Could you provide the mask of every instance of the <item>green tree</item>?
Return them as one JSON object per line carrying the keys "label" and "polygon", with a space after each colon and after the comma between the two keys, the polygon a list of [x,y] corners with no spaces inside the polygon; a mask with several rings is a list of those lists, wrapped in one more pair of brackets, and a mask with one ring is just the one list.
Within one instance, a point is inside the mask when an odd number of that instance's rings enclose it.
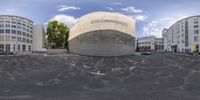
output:
{"label": "green tree", "polygon": [[50,47],[54,48],[58,48],[63,47],[67,49],[68,50],[69,50],[68,47],[68,41],[69,33],[69,29],[66,25],[55,20],[49,22],[46,30],[47,31],[46,35],[47,33],[47,38],[48,42],[50,45]]}

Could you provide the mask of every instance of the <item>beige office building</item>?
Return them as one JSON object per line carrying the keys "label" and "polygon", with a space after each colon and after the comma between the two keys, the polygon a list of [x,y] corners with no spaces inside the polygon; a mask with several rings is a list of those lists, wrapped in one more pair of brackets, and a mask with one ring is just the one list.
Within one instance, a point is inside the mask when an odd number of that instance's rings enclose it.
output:
{"label": "beige office building", "polygon": [[84,55],[99,56],[112,56],[129,55],[134,54],[135,50],[135,21],[131,18],[126,16],[119,13],[103,12],[95,12],[86,15],[80,18],[80,20],[70,29],[69,46],[70,52]]}

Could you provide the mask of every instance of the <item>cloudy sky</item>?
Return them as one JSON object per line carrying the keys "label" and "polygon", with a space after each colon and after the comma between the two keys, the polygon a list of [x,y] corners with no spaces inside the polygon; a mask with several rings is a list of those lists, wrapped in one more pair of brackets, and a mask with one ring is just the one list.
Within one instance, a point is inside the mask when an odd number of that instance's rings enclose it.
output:
{"label": "cloudy sky", "polygon": [[0,15],[16,15],[28,18],[34,21],[35,24],[45,24],[49,21],[55,19],[67,24],[69,26],[73,25],[81,16],[91,12],[97,11],[101,11],[118,12],[126,15],[136,19],[136,32],[138,37],[145,36],[154,35],[161,38],[161,32],[163,28],[167,28],[177,21],[181,19],[189,16],[200,15],[200,0],[0,0]]}

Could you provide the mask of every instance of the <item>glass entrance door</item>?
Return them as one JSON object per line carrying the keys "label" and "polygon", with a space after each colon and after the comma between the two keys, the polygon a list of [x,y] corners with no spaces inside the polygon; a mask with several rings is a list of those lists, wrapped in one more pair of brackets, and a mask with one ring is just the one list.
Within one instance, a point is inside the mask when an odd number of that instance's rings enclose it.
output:
{"label": "glass entrance door", "polygon": [[6,52],[10,52],[10,44],[6,44]]}

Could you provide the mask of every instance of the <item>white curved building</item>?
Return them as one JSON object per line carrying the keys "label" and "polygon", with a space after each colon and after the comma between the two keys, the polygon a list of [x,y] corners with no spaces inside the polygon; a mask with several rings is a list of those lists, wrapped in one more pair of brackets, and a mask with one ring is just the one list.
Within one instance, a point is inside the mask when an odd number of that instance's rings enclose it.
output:
{"label": "white curved building", "polygon": [[69,46],[70,52],[84,55],[99,56],[114,56],[127,55],[134,54],[135,50],[135,22],[133,19],[119,13],[103,12],[95,12],[86,15],[80,18],[80,19],[70,30],[69,42]]}
{"label": "white curved building", "polygon": [[30,20],[22,17],[17,16],[5,15],[0,15],[0,51],[15,52],[28,52],[32,51],[32,41],[33,41],[32,37],[33,31],[33,21]]}
{"label": "white curved building", "polygon": [[164,29],[162,35],[164,39],[164,50],[167,51],[180,52],[191,53],[196,50],[199,52],[200,48],[199,49],[200,43],[200,16],[193,16],[191,17],[185,18],[179,21],[174,24],[168,29]]}

